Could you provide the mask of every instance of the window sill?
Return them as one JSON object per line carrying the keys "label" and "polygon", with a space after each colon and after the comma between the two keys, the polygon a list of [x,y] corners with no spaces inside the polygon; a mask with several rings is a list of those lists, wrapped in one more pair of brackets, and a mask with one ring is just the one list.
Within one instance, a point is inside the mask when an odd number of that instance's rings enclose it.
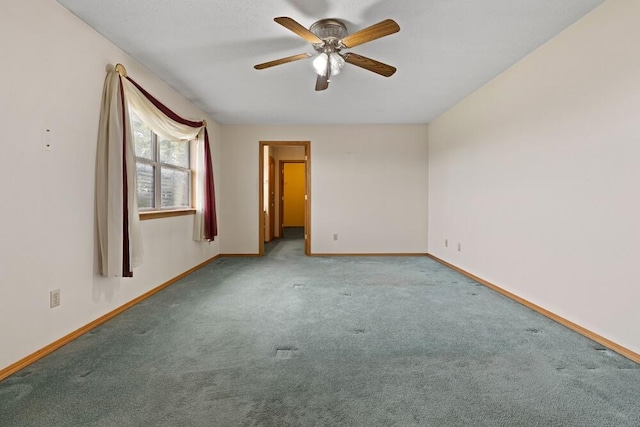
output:
{"label": "window sill", "polygon": [[191,215],[195,214],[195,209],[191,208],[185,209],[168,210],[154,211],[146,211],[140,212],[139,217],[140,215],[140,220],[148,220],[153,219],[173,217],[180,216]]}

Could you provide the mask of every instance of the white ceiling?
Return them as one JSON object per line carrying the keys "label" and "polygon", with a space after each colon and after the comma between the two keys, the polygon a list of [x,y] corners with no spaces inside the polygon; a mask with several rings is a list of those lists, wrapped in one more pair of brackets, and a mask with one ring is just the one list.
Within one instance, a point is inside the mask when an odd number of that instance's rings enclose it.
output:
{"label": "white ceiling", "polygon": [[[603,0],[261,0],[56,0],[223,124],[314,124],[427,123],[605,1]],[[397,67],[397,73],[389,79],[348,64],[341,74],[333,78],[328,91],[315,92],[315,75],[309,59],[258,71],[252,65],[299,53],[313,52],[311,45],[272,20],[279,16],[289,16],[307,28],[319,18],[338,18],[346,22],[350,33],[388,18],[396,20],[402,29],[399,33],[356,47],[352,51]]]}

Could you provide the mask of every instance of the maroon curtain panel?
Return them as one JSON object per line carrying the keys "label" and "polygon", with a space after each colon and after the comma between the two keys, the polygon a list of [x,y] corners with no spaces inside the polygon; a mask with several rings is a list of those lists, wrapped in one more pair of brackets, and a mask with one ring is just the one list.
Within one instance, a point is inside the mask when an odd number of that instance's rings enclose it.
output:
{"label": "maroon curtain panel", "polygon": [[[128,182],[126,154],[127,150],[127,137],[126,126],[123,126],[122,142],[123,180],[123,250],[122,277],[133,277],[133,272],[131,267],[130,250],[130,246],[128,214]],[[119,91],[120,97],[122,116],[122,124],[126,123],[125,112],[125,98],[122,84],[120,83]]]}
{"label": "maroon curtain panel", "polygon": [[[214,174],[211,159],[211,152],[208,133],[205,126],[205,133],[204,150],[205,158],[204,160],[205,166],[204,170],[205,178],[204,216],[204,237],[209,241],[213,241],[218,234],[217,219],[215,199]],[[134,81],[129,76],[125,77],[155,106],[167,116],[173,120],[187,126],[194,127],[200,127],[204,125],[203,121],[198,122],[185,119],[178,115],[154,97]]]}
{"label": "maroon curtain panel", "polygon": [[214,177],[211,160],[211,153],[208,132],[205,127],[205,144],[204,148],[205,162],[205,194],[204,217],[204,233],[207,240],[212,241],[218,234],[216,208],[215,200]]}

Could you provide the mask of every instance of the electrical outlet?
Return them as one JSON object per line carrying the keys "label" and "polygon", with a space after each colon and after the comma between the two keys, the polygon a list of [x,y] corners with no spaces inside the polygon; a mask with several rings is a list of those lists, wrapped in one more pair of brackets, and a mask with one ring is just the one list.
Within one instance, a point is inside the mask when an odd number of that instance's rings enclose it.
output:
{"label": "electrical outlet", "polygon": [[338,234],[333,234],[333,240],[336,241],[338,240]]}
{"label": "electrical outlet", "polygon": [[458,243],[457,248],[458,252],[461,252],[461,245],[462,244]]}
{"label": "electrical outlet", "polygon": [[448,247],[448,239],[445,239],[445,247]]}
{"label": "electrical outlet", "polygon": [[53,308],[59,306],[61,301],[60,300],[60,289],[58,289],[50,291],[50,308]]}

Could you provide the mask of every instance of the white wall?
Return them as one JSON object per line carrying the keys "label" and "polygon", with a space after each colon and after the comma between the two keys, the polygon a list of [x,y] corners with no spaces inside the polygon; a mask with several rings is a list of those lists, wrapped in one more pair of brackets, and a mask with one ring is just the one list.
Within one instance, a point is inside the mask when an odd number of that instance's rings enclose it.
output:
{"label": "white wall", "polygon": [[[213,142],[214,168],[220,169],[219,154],[220,129],[212,120],[106,40],[52,0],[4,1],[0,18],[0,50],[2,54],[0,112],[1,146],[3,162],[0,172],[2,206],[0,224],[0,370],[155,287],[219,253],[219,243],[203,244],[192,242],[193,216],[142,221],[146,263],[135,271],[133,280],[98,277],[95,235],[94,186],[97,131],[102,88],[108,64],[123,63],[132,77],[179,114],[194,119],[207,118]],[[53,289],[61,289],[61,306],[49,309],[49,291]],[[50,129],[48,140],[52,146],[51,151],[44,151],[46,129]]]}
{"label": "white wall", "polygon": [[[640,257],[640,61],[640,2],[636,0],[610,0],[429,125],[429,252],[636,352],[640,352],[638,264]],[[459,241],[463,247],[460,253],[455,246]],[[449,239],[449,248],[444,247],[444,239]]]}
{"label": "white wall", "polygon": [[[258,160],[259,141],[311,141],[311,211],[312,253],[427,253],[427,125],[364,125],[360,126],[222,126],[222,166],[221,221],[225,234],[221,242],[222,253],[258,253]],[[338,241],[331,240],[334,233],[339,235]]]}

